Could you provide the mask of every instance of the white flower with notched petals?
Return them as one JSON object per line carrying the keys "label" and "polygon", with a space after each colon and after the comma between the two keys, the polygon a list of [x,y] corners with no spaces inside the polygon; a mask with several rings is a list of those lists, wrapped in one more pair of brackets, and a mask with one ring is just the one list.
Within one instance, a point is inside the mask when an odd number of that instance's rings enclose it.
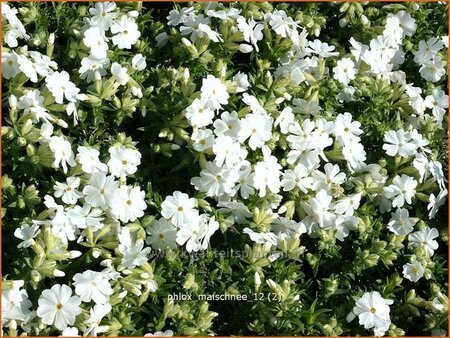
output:
{"label": "white flower with notched petals", "polygon": [[337,66],[333,68],[333,74],[334,72],[333,78],[335,79],[342,84],[347,85],[351,80],[355,79],[357,71],[355,68],[355,65],[353,61],[349,58],[344,58],[342,59],[337,61]]}
{"label": "white flower with notched petals", "polygon": [[439,235],[437,229],[433,228],[426,227],[419,231],[409,234],[408,239],[410,245],[415,248],[422,247],[426,252],[430,256],[432,256],[439,246],[437,241],[435,240]]}
{"label": "white flower with notched petals", "polygon": [[416,192],[415,188],[417,187],[418,183],[414,178],[406,175],[396,176],[391,185],[384,188],[384,193],[386,197],[392,200],[392,207],[403,207],[404,203],[411,204],[412,200]]}
{"label": "white flower with notched petals", "polygon": [[186,113],[185,115],[190,124],[198,128],[204,127],[209,125],[213,122],[214,114],[214,107],[211,101],[207,97],[203,97],[205,98],[195,99],[186,109]]}
{"label": "white flower with notched petals", "polygon": [[110,325],[100,325],[102,319],[110,313],[112,309],[111,305],[108,303],[104,304],[97,304],[89,310],[89,317],[82,323],[87,327],[83,332],[83,336],[92,336],[97,337],[98,333],[102,333],[106,332],[110,329]]}
{"label": "white flower with notched petals", "polygon": [[89,8],[89,12],[92,16],[92,20],[96,25],[96,26],[100,28],[104,31],[108,30],[114,21],[117,16],[117,14],[115,11],[117,7],[114,2],[97,2],[94,8]]}
{"label": "white flower with notched petals", "polygon": [[299,188],[303,193],[307,193],[309,188],[311,190],[313,183],[313,178],[309,177],[310,173],[306,167],[301,164],[297,164],[293,170],[286,170],[283,175],[281,182],[281,186],[283,187],[283,191],[290,191],[295,188]]}
{"label": "white flower with notched petals", "polygon": [[384,137],[384,141],[386,142],[383,146],[383,148],[389,156],[394,156],[398,155],[405,158],[411,156],[415,154],[417,148],[415,144],[411,140],[411,134],[408,132],[406,132],[402,129],[395,131],[392,130],[385,133]]}
{"label": "white flower with notched petals", "polygon": [[121,186],[117,191],[111,203],[111,210],[114,216],[118,218],[121,221],[125,223],[131,222],[144,215],[144,211],[147,207],[145,200],[145,192],[141,191],[139,187],[135,187]]}
{"label": "white flower with notched petals", "polygon": [[21,72],[19,65],[17,56],[19,56],[13,51],[9,52],[2,50],[2,74],[5,79],[9,79],[13,78]]}
{"label": "white flower with notched petals", "polygon": [[40,317],[43,323],[49,325],[53,325],[60,330],[64,330],[69,325],[73,325],[77,316],[82,312],[80,305],[81,301],[78,296],[72,296],[72,290],[69,286],[57,284],[50,289],[44,290],[38,300],[37,316]]}
{"label": "white flower with notched petals", "polygon": [[237,20],[237,28],[242,32],[245,41],[251,44],[252,48],[249,49],[253,51],[253,47],[258,53],[259,49],[257,43],[257,42],[263,39],[263,33],[262,33],[264,26],[262,23],[256,23],[251,17],[247,22],[244,17],[238,17]]}
{"label": "white flower with notched petals", "polygon": [[90,48],[90,53],[92,58],[103,59],[107,58],[107,52],[109,48],[107,41],[108,41],[103,31],[98,27],[89,27],[84,33],[83,43],[86,47]]}
{"label": "white flower with notched petals", "polygon": [[148,236],[145,242],[155,250],[162,250],[167,248],[176,249],[176,238],[177,230],[171,222],[163,218],[161,218],[153,222],[146,230]]}
{"label": "white flower with notched petals", "polygon": [[191,137],[192,141],[194,141],[193,146],[194,150],[198,151],[199,152],[203,152],[213,147],[215,139],[212,130],[208,129],[195,129],[192,134]]}
{"label": "white flower with notched petals", "polygon": [[17,228],[14,232],[14,236],[22,240],[22,242],[18,244],[17,248],[25,248],[29,247],[35,243],[34,239],[36,236],[40,231],[39,226],[35,224],[31,225],[31,226],[27,224],[22,224],[20,228]]}
{"label": "white flower with notched petals", "polygon": [[106,173],[108,169],[107,165],[101,162],[99,158],[100,154],[99,150],[92,148],[84,146],[79,146],[77,149],[78,155],[77,153],[76,159],[81,166],[84,173],[91,174],[99,171]]}
{"label": "white flower with notched petals", "polygon": [[13,320],[18,321],[25,321],[29,317],[31,313],[30,309],[32,305],[31,301],[28,298],[28,292],[24,289],[19,288],[24,285],[22,280],[20,287],[14,287],[10,289],[2,288],[1,312],[2,316],[2,321],[4,322]]}
{"label": "white flower with notched petals", "polygon": [[296,22],[292,18],[288,16],[284,10],[274,10],[273,13],[269,13],[266,15],[266,19],[271,27],[275,32],[283,37],[289,37],[298,26]]}
{"label": "white flower with notched petals", "polygon": [[445,65],[441,58],[442,57],[436,56],[435,58],[429,61],[424,62],[420,69],[419,68],[419,72],[423,79],[427,81],[431,81],[433,83],[437,82],[444,76],[446,72],[444,67]]}
{"label": "white flower with notched petals", "polygon": [[186,194],[179,191],[175,191],[172,196],[167,196],[161,205],[161,214],[165,219],[170,219],[175,226],[181,226],[184,224],[189,222],[191,218],[195,218],[198,214],[198,211],[195,209],[197,205],[196,199],[190,197]]}
{"label": "white flower with notched petals", "polygon": [[219,78],[217,78],[212,75],[208,75],[207,77],[203,79],[202,83],[201,92],[202,98],[209,99],[213,109],[221,109],[222,105],[226,105],[228,102],[229,95],[226,87]]}
{"label": "white flower with notched petals", "polygon": [[415,260],[414,262],[408,263],[403,266],[403,276],[407,279],[413,282],[417,282],[420,278],[422,278],[424,274],[424,270],[423,266],[419,262]]}
{"label": "white flower with notched petals", "polygon": [[104,273],[90,270],[87,270],[82,273],[78,273],[73,276],[74,284],[75,288],[75,292],[80,298],[82,302],[88,302],[93,301],[97,304],[104,304],[109,300],[109,296],[113,294],[113,290],[109,282],[108,276]]}
{"label": "white flower with notched petals", "polygon": [[418,221],[413,218],[409,217],[409,213],[407,209],[400,208],[395,211],[395,213],[391,213],[391,219],[388,224],[388,229],[392,232],[397,235],[406,235],[412,232],[414,228],[414,226]]}
{"label": "white flower with notched petals", "polygon": [[141,162],[141,154],[138,150],[127,148],[123,146],[115,146],[108,149],[111,157],[107,164],[112,175],[116,177],[125,177],[133,174],[137,171],[137,167]]}
{"label": "white flower with notched petals", "polygon": [[141,34],[139,30],[134,18],[124,15],[119,19],[114,21],[111,26],[111,33],[113,34],[112,41],[114,45],[121,49],[131,49],[132,45],[136,43]]}
{"label": "white flower with notched petals", "polygon": [[79,71],[81,79],[85,79],[89,83],[98,79],[107,74],[106,68],[109,64],[109,59],[105,58],[95,58],[90,56],[82,59],[81,64]]}
{"label": "white flower with notched petals", "polygon": [[70,102],[74,102],[78,101],[80,89],[76,87],[74,83],[70,81],[70,75],[65,71],[61,72],[55,72],[45,78],[46,85],[47,87],[54,97],[56,103],[62,104],[64,97]]}
{"label": "white flower with notched petals", "polygon": [[109,206],[117,192],[119,184],[119,182],[115,181],[113,176],[108,176],[102,172],[96,172],[90,177],[89,182],[83,189],[83,193],[85,201],[94,207],[104,208]]}
{"label": "white flower with notched petals", "polygon": [[129,82],[130,78],[130,77],[126,68],[121,66],[121,65],[116,62],[114,62],[111,66],[111,73],[120,85],[125,85]]}
{"label": "white flower with notched petals", "polygon": [[351,314],[347,317],[347,321],[355,315],[359,317],[359,324],[364,326],[365,329],[369,329],[374,328],[374,332],[376,336],[382,336],[388,329],[391,323],[389,305],[393,304],[393,301],[385,299],[381,296],[379,292],[375,291],[373,292],[366,292],[361,298],[357,300]]}
{"label": "white flower with notched petals", "polygon": [[66,179],[66,183],[56,182],[54,186],[55,191],[54,196],[58,198],[61,198],[64,203],[69,204],[76,204],[77,200],[83,195],[77,190],[81,182],[79,177],[69,177]]}
{"label": "white flower with notched petals", "polygon": [[53,165],[54,167],[58,168],[61,163],[64,173],[67,173],[67,164],[73,167],[76,165],[74,153],[73,152],[69,141],[65,140],[63,136],[52,136],[49,141],[49,146],[55,157]]}

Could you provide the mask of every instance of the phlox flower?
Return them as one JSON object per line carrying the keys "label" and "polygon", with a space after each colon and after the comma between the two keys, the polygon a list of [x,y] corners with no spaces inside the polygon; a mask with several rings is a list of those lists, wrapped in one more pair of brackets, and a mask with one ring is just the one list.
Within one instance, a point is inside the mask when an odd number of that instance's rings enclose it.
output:
{"label": "phlox flower", "polygon": [[82,302],[88,302],[93,301],[97,304],[105,304],[108,300],[109,296],[113,294],[113,290],[109,282],[108,276],[102,272],[98,272],[90,270],[87,270],[82,273],[78,273],[73,276],[74,284],[75,288],[75,292],[80,298]]}
{"label": "phlox flower", "polygon": [[190,197],[186,194],[179,191],[175,191],[172,196],[167,196],[161,205],[161,214],[165,219],[170,219],[175,226],[179,227],[186,223],[190,222],[190,219],[194,218],[198,215],[198,211],[194,208],[198,205],[196,199]]}
{"label": "phlox flower", "polygon": [[132,45],[136,43],[141,34],[138,29],[138,26],[133,18],[125,15],[124,15],[119,19],[114,21],[111,26],[111,33],[113,34],[112,41],[114,45],[121,49],[131,49]]}
{"label": "phlox flower", "polygon": [[145,192],[141,191],[139,187],[135,187],[121,186],[117,191],[111,203],[111,210],[114,216],[118,218],[121,221],[125,223],[131,222],[144,215],[144,211],[147,207],[145,200]]}
{"label": "phlox flower", "polygon": [[43,323],[49,325],[55,325],[56,329],[63,330],[69,325],[73,325],[75,323],[75,319],[82,311],[80,307],[81,299],[77,296],[72,296],[72,291],[70,287],[66,285],[55,284],[51,289],[44,290],[38,300],[37,316],[40,317]]}
{"label": "phlox flower", "polygon": [[386,197],[392,200],[392,207],[403,207],[404,203],[411,204],[413,198],[416,192],[415,188],[417,187],[418,183],[414,178],[403,174],[403,175],[395,177],[391,185],[384,188],[384,193]]}

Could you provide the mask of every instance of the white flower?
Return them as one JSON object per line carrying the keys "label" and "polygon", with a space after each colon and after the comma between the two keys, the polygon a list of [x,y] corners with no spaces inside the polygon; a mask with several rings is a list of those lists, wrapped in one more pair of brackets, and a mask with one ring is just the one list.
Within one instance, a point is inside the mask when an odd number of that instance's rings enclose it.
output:
{"label": "white flower", "polygon": [[[30,308],[32,304],[28,297],[27,291],[24,289],[20,289],[20,285],[19,287],[14,287],[11,289],[2,288],[2,299],[1,304],[2,323],[12,320],[21,321],[25,321],[27,317],[31,314]],[[3,3],[2,6],[3,9]]]}
{"label": "white flower", "polygon": [[85,79],[89,83],[107,74],[106,68],[109,64],[109,59],[105,58],[97,58],[90,56],[88,57],[84,57],[81,62],[81,66],[79,70],[80,76],[81,79]]}
{"label": "white flower", "polygon": [[357,168],[360,164],[366,160],[366,153],[363,146],[360,142],[359,137],[354,137],[349,140],[347,139],[344,143],[342,150],[343,155],[345,159],[348,163],[349,167],[353,169]]}
{"label": "white flower", "polygon": [[408,236],[408,240],[410,245],[415,248],[418,247],[422,247],[430,257],[433,255],[435,250],[439,247],[438,242],[434,239],[439,236],[437,229],[433,228],[429,228],[428,226],[423,229],[419,231],[412,233]]}
{"label": "white flower", "polygon": [[62,197],[61,198],[64,203],[69,204],[76,204],[77,200],[82,196],[80,192],[76,189],[80,186],[80,178],[76,177],[69,177],[66,179],[66,183],[55,182],[54,189],[55,189],[54,196],[58,198]]}
{"label": "white flower", "polygon": [[74,283],[75,289],[75,293],[80,297],[81,301],[85,302],[89,302],[92,300],[97,304],[105,304],[108,300],[109,296],[113,294],[113,290],[109,282],[108,276],[104,273],[90,270],[87,270],[82,273],[78,273],[73,276]]}
{"label": "white flower", "polygon": [[283,37],[287,37],[291,35],[297,26],[296,22],[290,17],[285,14],[287,13],[283,10],[274,10],[273,13],[268,13],[266,17],[268,18],[270,26],[275,32]]}
{"label": "white flower", "polygon": [[111,26],[111,33],[115,34],[112,38],[113,44],[117,46],[118,48],[123,49],[131,49],[132,45],[136,43],[141,34],[138,29],[138,26],[133,18],[125,15],[123,15],[119,20],[115,20]]}
{"label": "white flower", "polygon": [[134,244],[133,242],[128,228],[124,227],[125,228],[121,228],[121,232],[118,236],[119,240],[119,252],[123,255],[122,259],[121,264],[127,268],[132,269],[143,264],[148,260],[147,256],[152,249],[148,247],[144,249],[144,244],[143,240],[136,240]]}
{"label": "white flower", "polygon": [[219,223],[215,220],[214,216],[208,219],[208,215],[204,214],[197,217],[193,217],[190,221],[182,225],[177,233],[176,241],[180,245],[186,244],[186,250],[189,252],[196,252],[200,250],[205,250],[208,246],[210,238],[215,231],[219,229]]}
{"label": "white flower", "polygon": [[109,48],[108,46],[107,39],[105,36],[103,31],[98,27],[89,27],[84,33],[83,43],[86,47],[90,48],[91,56],[93,58],[99,59],[103,59],[107,58],[107,52]]}
{"label": "white flower", "polygon": [[324,173],[318,170],[314,170],[312,173],[313,181],[312,189],[316,191],[323,189],[328,190],[326,191],[331,191],[333,185],[338,186],[345,182],[346,174],[340,171],[340,167],[336,164],[327,163],[324,167]]}
{"label": "white flower", "polygon": [[309,199],[305,202],[301,202],[301,204],[307,214],[322,228],[326,229],[330,228],[333,224],[334,219],[335,215],[332,211],[332,196],[325,190],[321,190],[317,192],[315,197]]}
{"label": "white flower", "polygon": [[345,197],[336,202],[334,209],[336,213],[341,215],[350,216],[354,214],[354,211],[358,209],[361,201],[362,193],[355,193],[357,194],[352,194]]}
{"label": "white flower", "polygon": [[44,98],[41,93],[38,89],[32,90],[24,90],[24,95],[20,97],[19,101],[17,103],[17,109],[23,109],[25,113],[30,113],[34,121],[37,122],[41,120],[48,123],[54,121],[54,117],[49,114],[44,106]]}
{"label": "white flower", "polygon": [[120,85],[126,85],[130,79],[130,77],[126,68],[121,66],[121,65],[116,62],[114,62],[111,66],[111,73],[115,78]]}
{"label": "white flower", "polygon": [[61,163],[64,173],[67,173],[67,164],[71,166],[75,166],[76,164],[74,157],[75,157],[73,152],[69,141],[65,140],[63,136],[52,136],[49,142],[49,146],[51,150],[54,154],[55,159],[53,165],[57,169]]}
{"label": "white flower", "polygon": [[293,170],[286,170],[283,175],[281,182],[281,186],[283,187],[283,191],[290,191],[297,187],[304,193],[308,193],[308,189],[311,189],[313,184],[313,178],[309,177],[310,173],[302,164],[297,164]]}
{"label": "white flower", "polygon": [[111,157],[107,164],[110,170],[111,174],[117,177],[123,177],[134,174],[137,170],[137,166],[141,163],[141,155],[139,151],[134,149],[126,148],[122,146],[116,146],[109,148],[109,152]]}
{"label": "white flower", "polygon": [[406,235],[412,232],[414,228],[414,226],[418,221],[409,217],[409,213],[407,209],[400,209],[395,210],[395,213],[391,213],[391,219],[388,224],[388,229],[397,235]]}
{"label": "white flower", "polygon": [[419,70],[419,72],[424,79],[428,81],[430,81],[434,83],[439,81],[445,74],[444,62],[443,62],[441,58],[437,56],[433,60],[425,62],[423,64]]}
{"label": "white flower", "polygon": [[62,243],[66,243],[69,241],[74,241],[76,238],[75,234],[79,232],[76,224],[72,223],[69,218],[67,213],[60,207],[56,211],[55,217],[51,220],[51,230],[54,235],[61,239]]}
{"label": "white flower", "polygon": [[146,57],[141,54],[136,54],[132,59],[132,67],[138,71],[141,71],[145,69],[147,65],[146,62]]}
{"label": "white flower", "polygon": [[89,180],[89,184],[84,187],[83,190],[85,201],[94,207],[99,207],[103,208],[109,206],[113,199],[116,194],[118,187],[119,183],[115,181],[113,176],[106,176],[106,174],[101,172],[96,172],[91,176]]}
{"label": "white flower", "polygon": [[152,223],[146,230],[147,234],[149,235],[146,240],[146,243],[151,246],[155,250],[162,250],[168,248],[172,249],[176,248],[176,238],[177,230],[171,222],[161,217],[160,219]]}
{"label": "white flower", "polygon": [[53,74],[49,75],[45,78],[46,85],[49,90],[55,98],[55,102],[61,104],[63,103],[64,96],[68,101],[72,102],[76,102],[78,98],[78,94],[80,91],[80,89],[76,87],[74,83],[70,81],[70,75],[65,71],[60,72],[54,72]]}
{"label": "white flower", "polygon": [[100,325],[100,323],[105,316],[111,312],[112,308],[109,303],[103,304],[98,302],[95,306],[90,309],[89,317],[82,323],[87,326],[83,333],[84,336],[92,336],[96,337],[100,333],[107,332],[111,326],[107,325]]}
{"label": "white flower", "polygon": [[208,149],[212,148],[214,144],[214,137],[213,132],[209,129],[195,129],[192,134],[191,137],[194,142],[193,145],[194,150],[198,151],[199,152],[203,152]]}
{"label": "white flower", "polygon": [[232,214],[235,221],[240,224],[243,224],[246,218],[248,218],[252,216],[252,214],[244,203],[240,202],[233,201],[229,202],[222,202],[218,203],[218,207],[222,207],[218,210],[219,212],[230,213]]}
{"label": "white flower", "polygon": [[203,98],[210,99],[211,105],[214,109],[221,109],[222,105],[226,105],[228,102],[229,95],[226,87],[219,78],[217,78],[212,75],[208,75],[207,77],[202,80],[201,94]]}
{"label": "white flower", "polygon": [[179,191],[175,191],[172,196],[167,196],[161,205],[161,214],[165,219],[170,219],[175,226],[179,227],[186,223],[189,223],[190,219],[194,218],[198,215],[198,211],[194,208],[198,205],[196,199],[190,197],[186,194]]}
{"label": "white flower", "polygon": [[241,121],[242,123],[239,135],[239,140],[241,143],[248,139],[249,139],[248,143],[251,149],[255,150],[264,146],[264,144],[272,138],[272,132],[273,118],[264,113],[251,113],[246,115],[244,119]]}
{"label": "white flower", "polygon": [[17,56],[17,62],[19,66],[19,68],[27,77],[32,82],[36,83],[38,80],[38,74],[36,68],[36,67],[33,62],[24,55],[20,54],[18,55]]}
{"label": "white flower", "polygon": [[343,145],[347,142],[349,142],[357,136],[361,135],[364,132],[360,129],[361,123],[357,121],[353,121],[351,113],[345,112],[347,113],[337,115],[334,126],[333,132],[339,142]]}
{"label": "white flower", "polygon": [[209,99],[206,96],[205,98],[195,99],[186,109],[186,117],[191,125],[199,128],[204,127],[209,125],[213,122],[214,114],[214,107]]}
{"label": "white flower", "polygon": [[271,230],[276,234],[280,234],[280,233],[289,235],[290,236],[294,234],[301,234],[306,233],[306,228],[304,224],[300,222],[300,223],[297,222],[293,220],[285,218],[286,217],[278,217],[272,222],[271,226]]}
{"label": "white flower", "polygon": [[385,331],[387,331],[391,323],[390,316],[390,310],[389,305],[393,304],[393,301],[382,298],[379,292],[375,291],[373,292],[366,292],[360,299],[356,301],[355,307],[353,309],[353,313],[359,317],[359,324],[364,326],[365,329],[374,328],[375,335],[379,336],[384,335]]}
{"label": "white flower", "polygon": [[107,165],[101,162],[99,158],[100,152],[96,149],[83,146],[79,146],[77,149],[78,155],[77,153],[76,159],[81,165],[83,172],[90,174],[92,174],[98,171],[104,172],[106,173],[108,169]]}
{"label": "white flower", "polygon": [[286,107],[281,111],[279,116],[277,118],[274,123],[274,126],[279,126],[280,130],[283,134],[287,134],[289,131],[290,126],[294,124],[295,119],[295,115],[292,112],[292,108],[288,107]]}
{"label": "white flower", "polygon": [[313,40],[315,41],[309,41],[308,45],[309,47],[305,50],[310,53],[314,53],[320,56],[325,58],[339,55],[339,53],[337,52],[332,52],[335,50],[335,46],[331,46],[326,43],[321,41],[317,39]]}
{"label": "white flower", "polygon": [[355,64],[354,63],[350,58],[344,58],[342,59],[337,61],[337,66],[333,68],[333,72],[334,72],[333,78],[337,80],[342,84],[347,85],[351,80],[355,79],[357,71],[355,68]]}
{"label": "white flower", "polygon": [[188,20],[189,16],[195,15],[194,12],[194,8],[192,7],[184,7],[179,11],[175,9],[174,9],[170,11],[168,16],[166,17],[168,21],[168,25],[173,26],[177,26],[182,23],[184,23]]}
{"label": "white flower", "polygon": [[411,142],[411,134],[408,132],[406,132],[402,129],[395,131],[392,130],[385,133],[384,137],[384,141],[386,142],[383,146],[383,148],[389,156],[394,156],[399,155],[402,157],[407,157],[411,156],[415,154],[417,148],[415,144]]}
{"label": "white flower", "polygon": [[403,266],[403,276],[409,280],[413,282],[417,282],[424,274],[424,269],[422,265],[416,260],[411,263],[408,263]]}
{"label": "white flower", "polygon": [[14,236],[22,240],[22,242],[18,244],[17,248],[25,248],[29,247],[35,243],[34,239],[36,236],[40,231],[39,227],[35,224],[31,226],[27,224],[22,224],[20,228],[17,228],[14,232]]}
{"label": "white flower", "polygon": [[117,191],[111,203],[111,210],[114,216],[118,218],[121,221],[125,223],[131,222],[144,215],[144,211],[147,207],[145,200],[145,192],[141,191],[139,187],[135,187],[131,188],[127,186],[121,186]]}
{"label": "white flower", "polygon": [[253,187],[259,190],[259,196],[262,197],[266,196],[266,189],[268,188],[271,192],[275,194],[279,192],[281,183],[280,178],[282,166],[278,162],[277,157],[270,155],[270,151],[266,148],[263,148],[264,157],[264,161],[257,162],[254,167]]}
{"label": "white flower", "polygon": [[[263,39],[263,35],[262,31],[265,26],[261,23],[256,23],[251,17],[247,23],[244,17],[241,16],[237,18],[237,27],[243,34],[245,42],[248,42],[255,48],[256,52],[260,52],[258,47],[257,42]],[[253,50],[253,48],[250,49]]]}
{"label": "white flower", "polygon": [[80,229],[84,229],[90,227],[94,231],[101,229],[104,225],[102,222],[103,219],[102,214],[102,210],[93,208],[89,204],[85,203],[82,207],[78,205],[72,208],[67,210],[67,216],[69,220],[70,224]]}
{"label": "white flower", "polygon": [[435,218],[437,212],[440,206],[444,205],[446,201],[446,197],[448,193],[447,189],[445,189],[440,191],[440,192],[437,197],[433,194],[430,195],[429,199],[429,203],[427,207],[429,211],[429,218],[431,219]]}
{"label": "white flower", "polygon": [[248,80],[248,75],[239,71],[233,76],[233,80],[236,84],[236,91],[237,93],[246,91],[250,85],[249,81]]}
{"label": "white flower", "polygon": [[230,113],[226,111],[221,114],[221,118],[215,120],[213,125],[215,129],[214,131],[217,136],[225,135],[229,136],[233,138],[233,140],[237,140],[241,127],[241,122],[238,117],[237,113],[234,111]]}
{"label": "white flower", "polygon": [[44,290],[38,300],[39,305],[36,314],[41,318],[43,323],[49,325],[55,325],[56,329],[63,330],[69,325],[74,325],[76,316],[81,313],[81,309],[79,306],[81,302],[80,298],[76,296],[72,296],[72,290],[69,286],[57,284],[50,289]]}
{"label": "white flower", "polygon": [[108,30],[113,22],[113,20],[117,17],[117,13],[114,12],[117,7],[114,2],[97,2],[94,8],[89,8],[89,13],[93,16],[92,19],[93,22],[104,31]]}
{"label": "white flower", "polygon": [[14,77],[21,72],[19,66],[18,62],[17,55],[14,51],[8,52],[2,50],[2,74],[5,79],[10,79]]}
{"label": "white flower", "polygon": [[416,192],[415,188],[417,187],[418,183],[414,178],[406,175],[396,176],[391,185],[384,188],[384,193],[386,197],[392,200],[392,207],[403,207],[404,203],[411,204],[413,198]]}
{"label": "white flower", "polygon": [[202,192],[206,192],[208,196],[215,197],[220,197],[225,194],[233,195],[233,188],[235,183],[238,179],[238,175],[236,171],[228,169],[226,166],[222,167],[218,167],[215,163],[211,162],[207,162],[205,167],[200,173],[200,177],[193,177],[191,180],[191,184],[194,185],[195,189]]}

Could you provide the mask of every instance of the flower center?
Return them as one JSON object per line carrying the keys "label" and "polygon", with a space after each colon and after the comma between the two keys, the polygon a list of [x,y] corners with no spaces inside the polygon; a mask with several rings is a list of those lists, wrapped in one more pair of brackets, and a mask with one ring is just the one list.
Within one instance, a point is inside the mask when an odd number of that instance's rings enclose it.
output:
{"label": "flower center", "polygon": [[72,189],[69,185],[68,187],[66,187],[65,191],[68,192],[72,191]]}
{"label": "flower center", "polygon": [[183,212],[183,207],[181,206],[180,205],[177,209],[177,211],[181,212],[182,210]]}
{"label": "flower center", "polygon": [[127,202],[127,205],[131,205],[132,203],[132,201],[131,200],[127,200],[126,204]]}
{"label": "flower center", "polygon": [[164,238],[165,238],[163,234],[159,234],[159,236],[158,236],[160,240],[164,240]]}
{"label": "flower center", "polygon": [[121,164],[122,163],[124,165],[128,164],[127,163],[127,161],[126,160],[122,160]]}
{"label": "flower center", "polygon": [[56,304],[56,306],[57,310],[61,310],[63,306],[61,303],[60,303]]}
{"label": "flower center", "polygon": [[372,314],[376,313],[376,310],[373,306],[372,308],[371,306],[370,311]]}

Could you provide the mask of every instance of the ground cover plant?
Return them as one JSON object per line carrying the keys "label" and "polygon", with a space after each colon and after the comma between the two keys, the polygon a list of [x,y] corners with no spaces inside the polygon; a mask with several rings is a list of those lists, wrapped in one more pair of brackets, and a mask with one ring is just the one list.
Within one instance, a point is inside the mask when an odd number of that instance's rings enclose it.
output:
{"label": "ground cover plant", "polygon": [[448,3],[141,3],[137,2],[55,3],[2,3],[2,328],[4,335],[56,336],[231,335],[447,335],[448,316],[447,87]]}

